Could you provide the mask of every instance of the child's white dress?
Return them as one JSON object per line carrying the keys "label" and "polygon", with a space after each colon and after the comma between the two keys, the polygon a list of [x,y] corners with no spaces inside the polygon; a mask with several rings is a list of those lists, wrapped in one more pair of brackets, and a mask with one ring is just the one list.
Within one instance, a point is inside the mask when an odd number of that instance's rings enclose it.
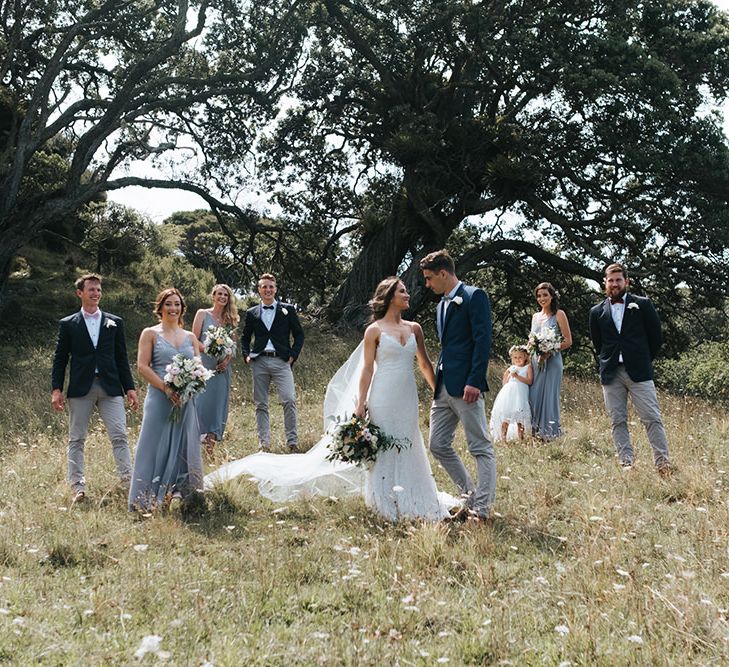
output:
{"label": "child's white dress", "polygon": [[[510,424],[507,434],[507,439],[518,439],[516,424],[522,424],[527,434],[531,432],[531,412],[529,402],[529,385],[511,376],[507,383],[503,385],[494,402],[492,409],[490,424],[493,440],[501,439],[501,426],[504,421]],[[515,371],[524,378],[528,376],[529,365],[521,367],[513,365],[509,367],[509,372]]]}

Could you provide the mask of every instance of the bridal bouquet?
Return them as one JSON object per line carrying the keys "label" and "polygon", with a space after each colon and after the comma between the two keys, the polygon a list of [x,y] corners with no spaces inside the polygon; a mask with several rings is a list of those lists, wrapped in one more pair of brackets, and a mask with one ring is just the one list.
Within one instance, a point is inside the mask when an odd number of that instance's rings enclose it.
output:
{"label": "bridal bouquet", "polygon": [[527,349],[530,355],[539,355],[538,365],[541,369],[544,363],[541,355],[549,354],[560,351],[561,344],[563,339],[561,335],[555,327],[544,327],[538,332],[534,332],[530,333],[527,345]]}
{"label": "bridal bouquet", "polygon": [[229,331],[226,327],[210,325],[204,333],[202,342],[205,354],[219,361],[230,355],[233,355],[235,350],[235,343]]}
{"label": "bridal bouquet", "polygon": [[203,391],[208,380],[215,375],[214,371],[206,369],[199,358],[191,358],[177,353],[172,359],[171,363],[166,366],[166,373],[163,379],[167,387],[177,393],[180,399],[180,404],[173,406],[169,419],[173,422],[179,421],[181,414],[181,407],[195,395]]}
{"label": "bridal bouquet", "polygon": [[367,419],[353,415],[351,419],[342,421],[338,420],[333,433],[333,440],[330,446],[331,451],[326,460],[333,461],[337,460],[347,463],[352,463],[365,466],[374,462],[381,451],[395,447],[399,450],[406,444],[403,440],[395,438],[386,434],[377,426]]}

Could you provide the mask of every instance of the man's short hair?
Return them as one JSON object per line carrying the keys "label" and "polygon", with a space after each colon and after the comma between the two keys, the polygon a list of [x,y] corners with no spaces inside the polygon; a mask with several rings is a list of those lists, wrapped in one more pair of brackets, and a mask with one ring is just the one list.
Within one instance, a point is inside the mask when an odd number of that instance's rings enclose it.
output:
{"label": "man's short hair", "polygon": [[76,280],[74,284],[77,290],[83,291],[86,281],[95,281],[101,283],[102,279],[100,275],[93,273],[88,273],[83,275]]}
{"label": "man's short hair", "polygon": [[265,273],[261,275],[260,276],[258,281],[259,285],[263,280],[267,280],[271,281],[275,284],[276,283],[276,279],[274,275],[270,273]]}
{"label": "man's short hair", "polygon": [[610,274],[620,272],[623,276],[626,281],[628,278],[628,274],[627,270],[623,264],[617,263],[612,263],[606,267],[605,272],[606,278]]}
{"label": "man's short hair", "polygon": [[450,275],[455,275],[455,263],[445,248],[430,253],[423,258],[420,262],[420,266],[421,270],[428,270],[437,273],[442,270],[447,271]]}

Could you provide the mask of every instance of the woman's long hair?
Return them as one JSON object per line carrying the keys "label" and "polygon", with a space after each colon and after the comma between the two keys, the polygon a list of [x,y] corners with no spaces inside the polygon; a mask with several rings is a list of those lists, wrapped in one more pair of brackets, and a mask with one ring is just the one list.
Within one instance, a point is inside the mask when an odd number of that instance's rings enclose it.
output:
{"label": "woman's long hair", "polygon": [[228,301],[223,309],[222,318],[222,323],[227,326],[237,326],[240,320],[240,317],[237,308],[235,297],[231,288],[226,284],[215,284],[211,291],[211,297],[214,301],[214,295],[217,289],[224,289],[228,295]]}
{"label": "woman's long hair", "polygon": [[402,281],[396,276],[391,276],[384,279],[378,284],[372,297],[369,302],[369,306],[371,310],[370,322],[376,321],[384,317],[390,305],[398,286]]}
{"label": "woman's long hair", "polygon": [[559,308],[559,292],[555,289],[551,283],[547,282],[542,282],[537,285],[534,291],[535,297],[536,298],[539,291],[543,289],[548,291],[552,299],[550,307],[552,314],[556,314]]}
{"label": "woman's long hair", "polygon": [[186,304],[184,298],[178,289],[173,287],[162,290],[156,297],[154,304],[154,313],[160,321],[162,318],[162,311],[165,300],[171,296],[175,296],[179,297],[181,305],[180,313],[178,317],[178,326],[184,327],[184,321],[183,317],[186,310]]}

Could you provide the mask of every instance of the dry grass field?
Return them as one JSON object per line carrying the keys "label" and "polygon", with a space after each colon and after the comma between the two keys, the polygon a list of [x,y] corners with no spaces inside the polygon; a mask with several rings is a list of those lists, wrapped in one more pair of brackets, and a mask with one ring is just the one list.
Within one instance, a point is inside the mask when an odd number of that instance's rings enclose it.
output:
{"label": "dry grass field", "polygon": [[[14,349],[5,346],[0,379],[0,664],[26,665],[404,665],[729,665],[729,529],[727,412],[696,400],[660,396],[677,473],[667,481],[656,475],[641,424],[634,423],[638,464],[628,473],[616,465],[598,384],[566,379],[563,394],[564,438],[552,443],[498,446],[497,516],[493,525],[478,527],[384,523],[366,509],[361,499],[315,499],[278,507],[259,496],[251,482],[241,481],[212,492],[200,512],[166,514],[142,520],[127,513],[125,497],[116,490],[110,446],[100,423],[94,422],[87,445],[88,504],[73,507],[64,481],[67,417],[50,411],[48,381],[52,347]],[[321,435],[320,409],[326,382],[354,344],[312,329],[297,369],[303,447],[311,446]],[[210,466],[254,451],[255,436],[249,372],[238,363],[228,436]],[[129,414],[130,442],[135,443],[141,416]],[[423,431],[427,431],[428,394],[421,385]],[[434,465],[439,487],[455,491],[443,471]],[[280,410],[272,418],[281,437]],[[496,387],[500,368],[492,369]]]}

